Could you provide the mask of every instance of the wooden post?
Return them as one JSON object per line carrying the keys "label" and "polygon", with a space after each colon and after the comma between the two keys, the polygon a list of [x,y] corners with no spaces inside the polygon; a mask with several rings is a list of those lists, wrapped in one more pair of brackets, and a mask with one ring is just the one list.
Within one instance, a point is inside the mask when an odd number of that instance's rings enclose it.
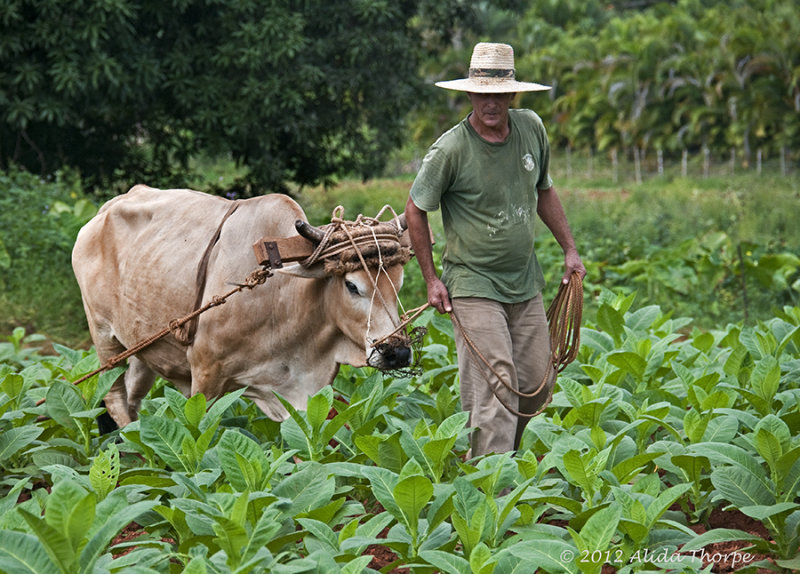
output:
{"label": "wooden post", "polygon": [[681,169],[682,178],[686,178],[688,174],[688,151],[684,148],[682,152]]}

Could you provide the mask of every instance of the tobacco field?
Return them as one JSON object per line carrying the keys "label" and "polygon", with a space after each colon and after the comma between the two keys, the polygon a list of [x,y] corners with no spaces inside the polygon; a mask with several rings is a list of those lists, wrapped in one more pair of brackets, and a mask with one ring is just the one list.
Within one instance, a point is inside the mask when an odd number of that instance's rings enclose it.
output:
{"label": "tobacco field", "polygon": [[[678,181],[620,190],[573,186],[562,194],[589,273],[584,283],[585,305],[579,357],[560,375],[551,406],[529,423],[519,452],[467,461],[468,419],[461,410],[450,319],[427,310],[415,323],[428,329],[420,351],[420,375],[392,377],[373,370],[343,367],[333,383],[282,424],[270,420],[237,392],[211,402],[201,395],[186,399],[160,379],[143,404],[140,420],[121,431],[101,435],[97,421],[103,397],[120,368],[72,385],[99,364],[84,333],[68,256],[76,231],[95,211],[70,181],[47,183],[19,174],[6,182],[0,215],[4,231],[0,254],[0,311],[17,324],[0,331],[0,572],[5,573],[420,573],[493,574],[651,572],[791,572],[800,569],[800,264],[793,221],[798,191],[794,179]],[[334,204],[348,202],[348,215],[376,213],[373,203],[401,205],[409,184],[395,182],[390,190],[363,183],[313,196]],[[560,275],[560,253],[546,233],[537,248],[552,290]],[[412,261],[400,298],[406,307],[417,305],[423,284]],[[330,207],[305,195],[302,202],[317,223],[330,215]],[[74,328],[71,338],[53,337],[62,324]]]}
{"label": "tobacco field", "polygon": [[[182,572],[320,572],[422,572],[465,573],[557,572],[722,571],[726,567],[787,571],[800,568],[800,441],[800,308],[787,306],[769,321],[710,330],[693,328],[689,319],[672,318],[657,306],[635,307],[635,296],[602,291],[595,323],[584,322],[580,355],[562,374],[552,403],[544,414],[530,421],[520,451],[466,462],[467,418],[458,406],[455,362],[450,321],[429,311],[419,321],[428,327],[420,377],[391,378],[370,370],[344,367],[335,381],[282,424],[271,421],[236,392],[209,404],[201,394],[188,399],[161,382],[143,403],[140,420],[113,434],[99,435],[96,421],[102,398],[121,367],[74,386],[70,383],[97,366],[96,354],[55,344],[56,355],[41,355],[35,345],[37,337],[17,328],[0,346],[0,571],[9,573]],[[761,531],[709,525],[714,513],[749,518]]]}

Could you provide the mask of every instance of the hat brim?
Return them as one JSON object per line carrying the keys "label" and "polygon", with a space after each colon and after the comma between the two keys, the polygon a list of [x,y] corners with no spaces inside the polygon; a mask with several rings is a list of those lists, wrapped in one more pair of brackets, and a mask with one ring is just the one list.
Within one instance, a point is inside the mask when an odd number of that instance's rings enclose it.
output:
{"label": "hat brim", "polygon": [[477,93],[510,93],[523,92],[542,91],[551,90],[550,86],[529,82],[520,82],[508,79],[488,78],[477,79],[472,78],[436,82],[435,85],[442,88],[459,91]]}

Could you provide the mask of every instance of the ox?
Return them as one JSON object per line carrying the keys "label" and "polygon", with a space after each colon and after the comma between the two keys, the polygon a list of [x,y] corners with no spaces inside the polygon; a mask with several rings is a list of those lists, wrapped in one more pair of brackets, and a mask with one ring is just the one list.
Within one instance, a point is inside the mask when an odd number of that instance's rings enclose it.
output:
{"label": "ox", "polygon": [[[275,396],[276,392],[297,409],[305,409],[308,398],[333,380],[341,363],[387,370],[408,366],[412,353],[407,343],[373,346],[373,342],[393,333],[399,323],[396,296],[402,284],[404,258],[376,268],[351,268],[336,275],[321,263],[287,266],[251,290],[245,290],[201,315],[188,342],[173,332],[130,358],[127,372],[116,381],[105,398],[106,409],[120,428],[135,419],[141,402],[158,375],[171,382],[186,396],[200,393],[212,398],[240,387],[272,420],[284,420],[289,414]],[[165,327],[168,322],[186,314],[245,279],[257,265],[251,246],[263,236],[274,238],[296,236],[298,230],[318,242],[321,230],[308,225],[302,208],[288,196],[274,194],[240,201],[231,214],[231,201],[192,190],[159,190],[140,185],[106,203],[79,233],[72,253],[72,264],[81,292],[91,334],[101,363]],[[205,259],[204,285],[198,286],[198,265]]]}

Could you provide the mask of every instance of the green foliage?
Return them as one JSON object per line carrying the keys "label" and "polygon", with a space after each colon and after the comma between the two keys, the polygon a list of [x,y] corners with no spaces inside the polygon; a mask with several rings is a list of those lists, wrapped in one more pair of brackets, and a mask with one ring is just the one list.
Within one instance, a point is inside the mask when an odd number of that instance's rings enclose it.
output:
{"label": "green foliage", "polygon": [[[596,322],[585,322],[579,356],[562,374],[549,409],[529,422],[519,451],[466,460],[467,414],[459,411],[455,381],[443,370],[439,378],[397,379],[344,366],[333,384],[311,398],[306,411],[291,409],[288,420],[272,424],[239,390],[208,403],[202,395],[187,398],[160,382],[143,401],[139,420],[110,436],[99,436],[94,419],[97,403],[120,370],[73,385],[69,384],[98,364],[94,353],[56,346],[57,356],[5,354],[0,368],[0,572],[123,572],[130,567],[149,572],[374,572],[368,547],[381,546],[395,555],[382,571],[404,566],[415,572],[491,573],[523,571],[534,560],[542,572],[597,573],[607,563],[628,571],[697,572],[704,566],[698,552],[714,542],[740,541],[741,550],[771,557],[778,566],[791,569],[797,562],[800,480],[797,406],[800,402],[800,307],[787,307],[769,321],[702,331],[654,306],[635,307],[635,296],[603,291]],[[770,533],[767,540],[735,529],[712,529],[699,536],[690,526],[705,521],[713,508],[732,508],[763,523]],[[422,364],[437,365],[454,360],[452,334],[429,313],[421,318],[429,327]],[[124,528],[138,534],[130,543],[116,537]]]}
{"label": "green foliage", "polygon": [[[554,147],[598,151],[629,158],[653,156],[657,150],[676,160],[684,149],[699,153],[706,148],[712,156],[728,158],[735,148],[739,165],[746,168],[755,166],[757,149],[773,159],[784,153],[796,159],[800,133],[797,109],[800,19],[794,2],[787,0],[762,0],[747,2],[681,0],[677,2],[609,2],[598,0],[532,0],[523,15],[487,9],[483,17],[485,28],[475,33],[468,29],[445,53],[435,53],[423,62],[422,74],[433,81],[465,76],[473,43],[477,41],[505,41],[515,46],[517,77],[553,86],[547,94],[521,94],[516,105],[534,109],[544,118]],[[463,95],[430,88],[427,103],[411,114],[412,138],[423,151],[437,137],[466,114],[470,106]]]}
{"label": "green foliage", "polygon": [[758,2],[697,2],[688,0],[673,4],[657,3],[645,9],[614,12],[603,10],[600,2],[560,2],[554,11],[550,2],[534,2],[520,34],[520,43],[528,47],[518,67],[525,76],[556,84],[556,90],[549,102],[537,98],[538,106],[555,120],[550,129],[556,141],[566,141],[574,147],[623,150],[657,148],[667,152],[704,146],[721,155],[733,147],[743,151],[745,163],[754,161],[753,152],[759,146],[775,154],[784,146],[796,147],[798,132],[791,99],[797,88],[791,70],[797,67],[797,32],[800,22],[791,2],[780,0],[762,0]]}
{"label": "green foliage", "polygon": [[332,3],[325,0],[266,2],[252,0],[156,2],[114,0],[99,4],[57,0],[2,0],[0,8],[0,169],[15,164],[45,175],[65,165],[80,170],[88,185],[106,197],[140,182],[163,186],[186,184],[190,160],[204,154],[229,156],[248,170],[243,179],[226,190],[246,195],[284,188],[285,182],[317,183],[347,172],[372,177],[380,172],[389,151],[401,143],[405,113],[416,104],[420,82],[416,75],[420,43],[431,31],[427,14],[436,14],[437,34],[458,25],[480,22],[463,2],[456,0],[367,1]]}
{"label": "green foliage", "polygon": [[84,198],[77,178],[65,174],[50,182],[13,169],[9,174],[0,174],[0,310],[0,325],[7,331],[22,324],[30,330],[49,334],[52,338],[77,340],[85,337],[86,327],[77,284],[74,279],[70,261],[71,249],[80,227],[94,215],[96,208]]}

